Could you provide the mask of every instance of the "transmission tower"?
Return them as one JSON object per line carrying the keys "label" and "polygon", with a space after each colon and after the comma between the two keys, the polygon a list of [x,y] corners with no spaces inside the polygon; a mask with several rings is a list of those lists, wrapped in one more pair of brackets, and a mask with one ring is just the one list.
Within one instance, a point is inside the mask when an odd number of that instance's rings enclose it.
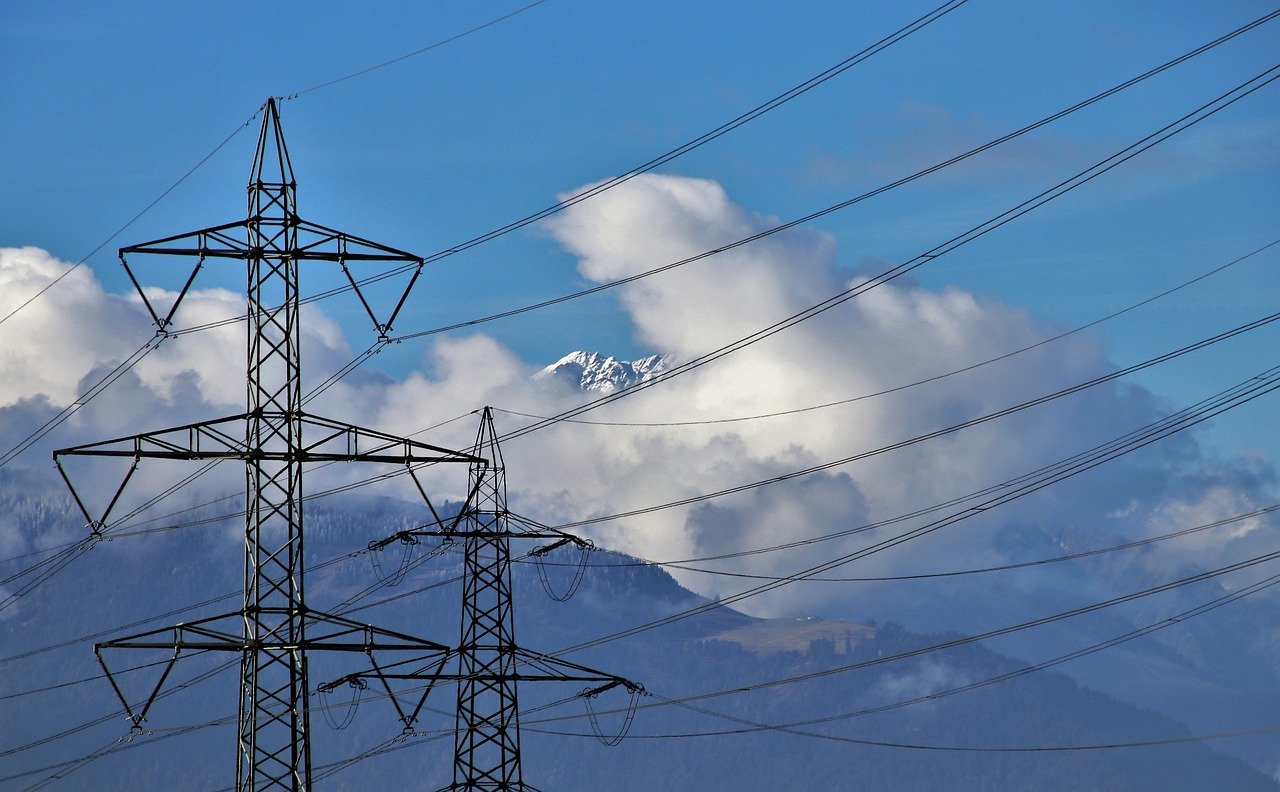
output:
{"label": "transmission tower", "polygon": [[[237,790],[308,790],[311,784],[307,652],[315,650],[374,653],[446,654],[446,646],[307,609],[304,593],[303,468],[306,463],[338,461],[405,465],[412,476],[416,465],[431,462],[482,462],[474,456],[307,414],[302,410],[299,309],[299,267],[306,262],[337,263],[384,339],[424,264],[419,257],[302,220],[296,212],[296,185],[274,98],[267,100],[249,183],[247,219],[120,249],[120,259],[162,335],[168,335],[175,313],[207,257],[246,261],[248,316],[247,408],[244,414],[61,450],[53,456],[95,534],[102,531],[141,459],[240,460],[245,463],[245,547],[243,608],[237,612],[97,644],[94,649],[135,727],[139,729],[165,678],[183,649],[215,649],[241,653]],[[86,508],[61,463],[68,456],[127,457],[133,461],[105,511],[96,517]],[[103,649],[173,649],[160,681],[143,702],[127,701],[103,657]],[[174,304],[161,316],[129,265],[128,257],[146,253],[197,259]],[[378,318],[347,266],[351,262],[388,262],[414,270],[407,288],[385,320]]]}
{"label": "transmission tower", "polygon": [[513,531],[509,525],[504,464],[489,407],[483,411],[470,469],[469,499],[452,523],[430,530],[408,530],[369,545],[375,551],[394,542],[413,542],[419,537],[438,537],[450,541],[462,540],[464,551],[463,603],[459,646],[449,654],[457,658],[457,672],[442,672],[443,662],[406,672],[390,666],[350,675],[321,687],[331,689],[345,683],[363,687],[367,678],[381,679],[407,730],[411,728],[427,692],[411,711],[401,706],[387,681],[391,679],[457,682],[454,775],[448,790],[474,792],[524,792],[531,789],[522,780],[517,683],[537,681],[585,682],[592,685],[579,695],[587,700],[618,686],[632,693],[628,726],[643,688],[626,679],[516,646],[514,631],[510,539],[544,539],[552,543],[533,551],[538,556],[571,542],[584,549],[590,546],[585,540],[557,530]]}

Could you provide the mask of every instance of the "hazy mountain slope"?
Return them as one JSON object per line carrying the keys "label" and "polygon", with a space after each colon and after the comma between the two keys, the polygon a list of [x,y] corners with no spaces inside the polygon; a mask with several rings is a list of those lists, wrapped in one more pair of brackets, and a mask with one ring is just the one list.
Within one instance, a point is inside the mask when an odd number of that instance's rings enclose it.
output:
{"label": "hazy mountain slope", "polygon": [[[613,749],[596,743],[579,700],[540,710],[539,706],[577,694],[582,686],[546,683],[521,686],[526,780],[544,790],[867,789],[972,790],[1273,790],[1280,787],[1262,774],[1194,742],[1151,748],[1020,753],[893,748],[754,730],[741,721],[778,724],[835,716],[941,691],[1021,666],[1020,662],[973,646],[885,665],[693,703],[739,720],[732,721],[677,706],[648,706],[668,699],[753,685],[922,647],[939,640],[898,627],[804,621],[764,622],[723,609],[568,656],[571,660],[634,679],[656,695],[643,699],[629,738]],[[18,790],[62,772],[50,789],[223,789],[234,778],[234,721],[185,733],[181,729],[233,717],[237,699],[234,657],[195,654],[181,659],[147,721],[151,732],[126,743],[128,728],[105,680],[79,681],[97,675],[89,634],[113,637],[236,608],[240,558],[234,525],[212,525],[99,544],[14,606],[0,625],[3,665],[0,788]],[[848,739],[947,748],[1067,747],[1185,737],[1185,727],[1080,687],[1057,673],[1041,674],[900,709],[801,728]],[[359,598],[380,576],[363,549],[368,542],[412,524],[417,510],[394,502],[356,500],[339,509],[317,503],[308,513],[311,606],[324,611],[396,597],[377,607],[351,612],[350,616],[450,644],[457,640],[459,553],[449,549],[411,569],[397,586],[377,588]],[[367,691],[347,730],[332,730],[323,714],[324,697],[312,696],[317,789],[435,788],[451,778],[452,689],[433,692],[415,735],[404,736],[391,706]],[[656,568],[630,564],[624,557],[594,553],[578,593],[564,605],[548,599],[533,565],[515,565],[517,639],[528,648],[549,652],[668,615],[702,602]],[[20,528],[30,539],[77,528],[62,496],[18,495],[6,488],[6,507],[21,512]],[[312,655],[311,687],[359,667],[361,659]],[[144,617],[223,595],[234,595],[186,614],[128,627]],[[332,763],[378,746],[391,750],[327,776]],[[146,691],[154,668],[123,675],[131,692]],[[403,557],[397,545],[379,555],[381,573],[390,574]],[[572,570],[554,565],[545,569],[553,586],[565,586]],[[186,681],[221,664],[228,669],[184,690]],[[626,703],[621,693],[595,703],[600,710]],[[604,714],[600,726],[607,731],[620,726],[618,714]],[[163,659],[161,654],[118,661],[123,666]],[[343,704],[350,691],[339,688],[327,703]],[[105,756],[82,765],[68,764],[97,751]],[[572,564],[577,555],[561,552],[552,561]],[[745,729],[745,734],[672,737]],[[77,730],[102,715],[107,723]],[[320,561],[352,556],[322,569]]]}

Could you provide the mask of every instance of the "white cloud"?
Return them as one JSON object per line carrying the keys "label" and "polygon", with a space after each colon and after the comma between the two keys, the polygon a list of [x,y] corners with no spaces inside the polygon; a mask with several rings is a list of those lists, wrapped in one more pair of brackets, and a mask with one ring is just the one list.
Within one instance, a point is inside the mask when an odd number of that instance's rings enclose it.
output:
{"label": "white cloud", "polygon": [[[124,358],[152,333],[144,332],[144,320],[121,299],[107,296],[89,269],[82,267],[66,276],[60,283],[0,326],[0,372],[0,406],[9,406],[25,399],[46,398],[61,405],[75,399],[80,380],[103,361]],[[35,247],[0,248],[0,315],[8,315],[72,266]]]}

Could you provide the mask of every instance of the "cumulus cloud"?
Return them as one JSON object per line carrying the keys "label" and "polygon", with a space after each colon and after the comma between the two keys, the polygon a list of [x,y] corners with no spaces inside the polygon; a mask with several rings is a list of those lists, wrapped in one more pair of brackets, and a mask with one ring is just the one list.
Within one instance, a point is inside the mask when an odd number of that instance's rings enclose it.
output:
{"label": "cumulus cloud", "polygon": [[[1078,335],[992,365],[890,395],[815,411],[738,423],[636,428],[572,424],[514,444],[509,457],[530,461],[510,479],[532,507],[568,519],[633,509],[721,489],[899,442],[1098,376],[1113,368],[1098,340]],[[1157,398],[1140,388],[1114,383],[990,424],[819,474],[811,482],[780,484],[693,508],[661,512],[593,529],[598,540],[653,559],[714,555],[789,542],[882,520],[998,483],[1142,426],[1162,413]],[[611,422],[698,421],[774,413],[890,390],[1002,355],[1061,331],[1013,305],[953,288],[930,290],[904,279],[881,286],[832,312],[588,416]],[[994,538],[1011,529],[1102,529],[1104,539],[1153,531],[1156,513],[1171,508],[1222,516],[1265,491],[1267,473],[1226,466],[1223,483],[1197,479],[1198,452],[1190,438],[1179,438],[1111,466],[1079,486],[1060,487],[840,571],[847,575],[874,576],[1008,561],[1008,547],[997,550]],[[818,231],[797,229],[624,287],[620,299],[643,342],[681,363],[775,322],[867,278],[870,273],[839,268],[832,238]],[[552,236],[580,259],[580,273],[596,282],[614,280],[754,234],[775,223],[733,204],[717,183],[695,179],[647,176],[570,209],[547,223]],[[733,562],[736,571],[790,573],[894,534],[903,526]],[[847,608],[847,590],[811,585],[789,587],[753,605],[757,612],[778,614],[825,606]],[[740,580],[676,573],[704,594],[729,595],[743,586]],[[867,612],[901,594],[900,586],[863,589]],[[555,467],[532,464],[533,457],[555,460]]]}

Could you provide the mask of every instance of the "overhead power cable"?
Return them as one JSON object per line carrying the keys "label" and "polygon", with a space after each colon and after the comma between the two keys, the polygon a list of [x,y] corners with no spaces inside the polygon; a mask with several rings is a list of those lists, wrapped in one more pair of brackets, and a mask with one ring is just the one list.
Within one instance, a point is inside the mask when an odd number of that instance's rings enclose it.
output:
{"label": "overhead power cable", "polygon": [[[641,515],[664,509],[687,505],[812,474],[933,439],[1019,412],[1114,380],[1259,328],[1280,319],[1280,313],[1277,313],[1137,364],[992,413],[878,448],[754,482],[657,505],[599,517],[559,526],[560,530]],[[743,555],[799,546],[848,534],[840,532],[827,537],[806,539],[773,548],[744,551]],[[365,482],[358,482],[310,496],[315,497],[360,486]]]}
{"label": "overhead power cable", "polygon": [[[1280,551],[1274,551],[1122,595],[976,634],[954,638],[914,649],[780,678],[640,705],[640,710],[676,704],[687,704],[794,684],[856,671],[923,656],[1033,629],[1211,580],[1280,559]],[[1236,599],[1229,595],[1211,601],[1186,613],[1195,614],[1209,610]],[[1254,593],[1280,581],[1280,576],[1272,576],[1243,590]],[[1168,620],[1162,619],[1149,625],[1153,630]],[[569,719],[564,717],[546,718],[543,722]],[[1122,643],[1126,636],[1118,636],[1114,641]]]}
{"label": "overhead power cable", "polygon": [[[111,530],[109,526],[94,531],[91,535],[75,546],[59,552],[50,558],[33,565],[11,576],[8,580],[13,580],[39,570],[39,575],[17,591],[0,601],[0,612],[12,605],[37,586],[47,581],[73,561],[83,555],[94,545],[108,534]],[[187,476],[133,509],[129,513],[118,519],[117,523],[129,520],[179,491],[214,467],[216,461],[208,463],[192,474]],[[55,559],[57,563],[49,563]]]}
{"label": "overhead power cable", "polygon": [[1263,734],[1280,731],[1280,725],[1199,735],[1141,740],[1069,745],[1007,746],[968,746],[910,743],[858,738],[807,731],[787,726],[775,726],[686,704],[676,704],[692,711],[741,724],[746,728],[720,732],[658,735],[667,738],[731,735],[775,731],[794,735],[867,746],[925,751],[973,753],[1050,753],[1112,750],[1175,745]]}
{"label": "overhead power cable", "polygon": [[[1082,559],[1142,547],[1267,515],[1280,509],[1277,504],[1203,524],[1115,545],[1029,561],[984,568],[946,571],[911,575],[839,578],[811,577],[808,581],[849,582],[879,582],[927,579],[1006,571]],[[21,653],[0,658],[0,664],[19,660],[49,651],[80,644],[165,619],[190,613],[194,610],[237,596],[235,591],[197,603],[151,616],[134,622]],[[717,575],[754,579],[779,580],[783,577],[692,568],[686,565],[708,559],[687,559],[682,561],[662,562],[636,559],[628,555],[599,550],[621,556],[629,561],[589,565],[604,568],[617,568],[629,566],[659,566]],[[378,606],[460,581],[462,576],[455,576],[399,595],[356,608],[353,604],[383,586],[385,581],[375,583],[339,604],[333,612],[343,615],[359,610]],[[105,678],[100,674],[92,677],[2,696],[1,700],[39,693]],[[435,555],[434,551],[422,555],[410,562],[402,572],[407,573]],[[510,519],[527,524],[534,530],[546,528],[541,523],[512,514]],[[313,568],[317,570],[360,554],[354,553],[328,560]],[[531,554],[513,560],[519,564],[531,561]],[[759,548],[749,553],[767,552],[776,548]],[[734,557],[741,554],[735,553],[710,558]],[[543,559],[544,564],[557,565]]]}
{"label": "overhead power cable", "polygon": [[[0,601],[0,610],[12,605],[17,599],[48,579],[86,551],[100,538],[116,539],[163,532],[201,525],[213,524],[244,516],[243,510],[185,522],[146,529],[123,531],[134,518],[171,496],[210,471],[226,460],[216,459],[205,464],[199,469],[101,529],[89,539],[67,544],[54,556],[60,560],[56,568],[41,575],[39,579]],[[305,501],[321,498],[391,477],[396,474],[383,475],[304,496]],[[46,559],[17,572],[6,581],[0,581],[1,585],[39,570],[53,561]],[[161,517],[153,518],[143,523],[164,519],[170,516],[203,508],[238,496],[226,496]],[[468,414],[444,421],[415,433],[411,437],[465,418]],[[330,462],[315,466],[318,468],[327,467],[337,462]]]}
{"label": "overhead power cable", "polygon": [[[1177,285],[1087,323],[1029,345],[968,366],[939,374],[914,382],[871,393],[823,404],[764,414],[697,421],[653,422],[616,422],[564,419],[565,423],[614,426],[684,426],[748,421],[811,411],[886,395],[950,377],[1008,358],[1053,342],[1095,326],[1177,292],[1251,258],[1279,244],[1280,240],[1274,240],[1258,248]],[[204,519],[170,524],[161,528],[115,533],[117,538],[215,523],[243,516],[243,511],[222,514]],[[304,404],[342,376],[336,375],[304,397]],[[548,417],[494,407],[495,410],[517,416],[544,420]],[[6,562],[20,559],[29,555],[55,551],[62,547],[54,547],[2,560]],[[415,436],[468,416],[464,415],[434,425],[410,436]],[[690,559],[660,563],[669,564],[692,563],[721,558],[717,557]],[[182,510],[188,512],[213,505],[211,501]],[[148,522],[164,520],[181,513],[176,512],[161,517],[151,518]],[[82,405],[88,399],[82,398],[76,402]],[[75,545],[79,541],[67,543],[64,547]]]}
{"label": "overhead power cable", "polygon": [[[1280,244],[1280,240],[1274,240],[1250,252],[1168,289],[1080,326],[1029,345],[968,366],[932,376],[925,379],[876,392],[824,404],[753,416],[744,416],[702,421],[652,422],[614,422],[573,419],[561,419],[565,423],[618,426],[681,426],[735,422],[753,420],[805,412],[882,396],[943,379],[1012,357],[1090,328],[1163,298],[1208,278]],[[305,404],[335,383],[378,350],[383,342],[379,342],[309,393],[304,399]],[[554,418],[498,408],[493,409],[512,415],[546,421]],[[459,416],[449,421],[437,424],[411,436],[434,429],[467,416]],[[205,522],[230,518],[238,515],[228,514],[221,517],[211,518]],[[167,529],[186,527],[195,523],[178,523]]]}
{"label": "overhead power cable", "polygon": [[[1168,540],[1175,539],[1261,517],[1280,510],[1280,503],[1215,521],[1114,545],[1028,561],[986,567],[900,575],[854,577],[808,577],[805,582],[890,582],[966,576],[1008,571],[1078,560],[1147,546]],[[585,565],[595,568],[638,567],[659,567],[717,576],[764,580],[784,580],[787,576],[756,574],[696,567],[691,564],[762,554],[826,541],[832,536],[829,534],[789,543],[704,557],[669,561],[654,561],[615,551],[597,549],[596,551],[616,555],[626,559],[620,562],[590,563]],[[578,565],[559,563],[543,560],[544,565],[574,567]]]}
{"label": "overhead power cable", "polygon": [[[697,706],[692,702],[711,698],[802,681],[850,669],[831,669],[733,689],[679,698],[656,696],[657,702],[642,706],[647,709],[674,705],[741,724],[748,728],[712,732],[636,735],[639,739],[661,739],[735,735],[769,730],[825,739],[909,749],[989,752],[1041,752],[1095,750],[1173,744],[1261,733],[1274,729],[1237,730],[1193,737],[1067,746],[1027,746],[1005,747],[981,746],[937,746],[881,741],[869,741],[797,730],[801,727],[842,720],[934,700],[1013,679],[1106,649],[1182,622],[1280,583],[1280,575],[1274,575],[1264,580],[1102,642],[1044,661],[959,687],[860,711],[778,725],[742,719]],[[1103,602],[1061,613],[1001,631],[1005,634],[1050,620],[1054,621],[1204,581],[1280,558],[1278,551]],[[336,773],[372,756],[425,741],[394,738],[350,758],[325,766]],[[854,665],[863,668],[914,657],[982,639],[973,638],[952,641]],[[527,720],[526,729],[536,724],[578,719],[586,715],[564,715]],[[587,737],[592,734],[535,729],[547,733]],[[450,731],[442,730],[427,737],[426,741],[449,735]],[[538,709],[546,709],[561,702],[554,702]]]}
{"label": "overhead power cable", "polygon": [[[911,260],[774,325],[632,387],[585,404],[559,415],[515,431],[500,440],[515,438],[635,393],[705,364],[821,313],[877,286],[896,278],[1025,214],[1106,172],[1133,157],[1212,115],[1274,80],[1274,67],[1138,142],[996,217]],[[1078,105],[1077,109],[1197,54],[1280,14],[1276,11],[1214,42]],[[842,207],[851,201],[770,230],[767,235]],[[340,379],[373,352],[368,352],[337,375]],[[711,255],[761,237],[757,236],[703,255]],[[650,274],[685,262],[678,262],[646,273]],[[322,387],[329,387],[337,379],[331,378]],[[1067,110],[1048,118],[1061,117]],[[1049,122],[1045,120],[1031,127]]]}
{"label": "overhead power cable", "polygon": [[[881,658],[866,664],[856,664],[859,668],[906,657],[918,656],[926,651],[933,651],[985,639],[999,635],[1003,635],[1071,617],[1116,604],[1167,591],[1180,586],[1202,581],[1218,575],[1237,570],[1273,559],[1280,553],[1272,553],[1209,572],[1194,575],[1172,583],[1164,584],[1139,592],[1081,608],[1075,609],[1010,627],[959,640],[937,645],[926,650],[921,650],[904,653],[901,657],[889,658]],[[792,682],[805,680],[844,670],[852,670],[852,667],[844,667],[836,670],[813,673],[783,680],[777,680],[752,686],[750,689],[775,686],[779,684],[788,684]],[[748,688],[741,688],[733,690],[701,695],[680,700],[685,702],[740,692]],[[622,636],[618,634],[591,642],[593,645]]]}
{"label": "overhead power cable", "polygon": [[[9,313],[0,319],[0,325],[24,309],[78,268],[146,214],[192,175],[242,131],[256,120],[261,109],[261,107],[177,180],[124,224],[73,265]],[[518,15],[544,3],[549,0],[536,0],[527,5],[477,26],[401,56],[277,98],[281,100],[292,100],[302,95],[353,79],[440,47],[466,37]]]}
{"label": "overhead power cable", "polygon": [[[488,232],[425,257],[425,263],[431,263],[465,251],[535,223],[682,156],[796,98],[886,49],[964,5],[969,0],[948,0],[939,6],[837,64],[706,133],[619,175],[581,191],[550,206]],[[363,286],[407,271],[406,267],[397,267],[359,282]],[[349,285],[311,296],[302,302],[319,300],[350,290]],[[1250,27],[1260,24],[1266,19],[1253,23]]]}
{"label": "overhead power cable", "polygon": [[0,467],[6,465],[63,423],[135,366],[164,342],[165,336],[157,335],[150,339],[114,368],[98,380],[70,404],[65,407],[55,416],[7,451],[0,459]]}
{"label": "overhead power cable", "polygon": [[[25,744],[0,751],[0,758],[20,753],[73,735],[108,722],[120,716],[118,711],[113,711],[107,714],[65,729],[57,733],[33,740]],[[186,681],[172,686],[156,695],[155,700],[159,700],[187,689],[232,668],[238,664],[238,658],[223,663]]]}
{"label": "overhead power cable", "polygon": [[[308,396],[308,400],[324,391],[359,367],[389,343],[403,341],[462,328],[499,319],[550,306],[558,303],[618,286],[723,252],[751,243],[801,224],[806,223],[922,177],[949,166],[1020,136],[1093,104],[1128,88],[1224,43],[1269,21],[1280,15],[1280,9],[1235,30],[1183,55],[1072,106],[967,152],[864,194],[795,220],[788,222],[722,247],[686,259],[661,266],[639,274],[532,305],[478,319],[425,331],[406,334],[384,340],[380,339],[324,382],[315,393]],[[572,204],[568,201],[583,200],[591,196],[584,192],[535,214],[490,233],[437,253],[424,261],[431,262],[462,251],[501,235],[534,222]],[[237,317],[174,331],[169,335],[182,335],[187,333],[196,332],[240,321],[244,317]],[[302,302],[309,302],[326,298],[347,290],[349,286],[314,295]],[[359,282],[363,285],[395,275],[399,271],[393,270]],[[617,177],[604,184],[620,183],[643,171],[638,169],[634,172]],[[952,4],[948,2],[917,22],[927,18],[931,21],[937,17],[931,16],[944,9],[951,10]],[[912,27],[907,27],[881,41],[888,41]],[[663,163],[663,156],[651,161],[653,164],[649,169]],[[823,77],[819,75],[793,90],[795,91],[813,81]],[[922,260],[902,272],[908,271],[924,263]],[[843,63],[850,64],[859,57],[861,53]],[[936,253],[932,252],[934,257],[949,251],[944,250]],[[898,276],[885,272],[882,276],[888,275],[890,279]],[[746,119],[750,112],[742,117]],[[840,65],[832,68],[840,69]],[[780,96],[788,96],[790,92]],[[565,416],[558,419],[565,420]],[[674,371],[668,373],[674,375]]]}
{"label": "overhead power cable", "polygon": [[[1182,623],[1280,584],[1280,575],[1274,575],[1238,590],[1227,593],[1173,615],[1162,618],[1106,640],[1055,657],[970,683],[895,702],[843,713],[753,729],[684,735],[680,736],[710,736],[714,734],[736,734],[759,730],[787,729],[828,723],[876,714],[944,698],[982,688],[1051,668],[1087,656],[1097,653]],[[721,715],[707,710],[707,714]]]}
{"label": "overhead power cable", "polygon": [[[730,246],[705,253],[691,259],[666,265],[642,274],[607,284],[603,284],[596,287],[549,301],[503,313],[494,315],[476,320],[470,322],[418,333],[413,333],[397,337],[388,340],[401,341],[441,332],[497,319],[558,303],[559,302],[599,291],[605,288],[610,288],[659,272],[712,255],[716,254],[740,245],[748,243],[799,224],[822,216],[858,202],[879,193],[921,177],[927,174],[960,161],[983,151],[1048,123],[1085,107],[1159,73],[1195,56],[1200,54],[1224,43],[1252,29],[1272,20],[1277,16],[1280,16],[1280,11],[1276,11],[1262,17],[1225,35],[1218,38],[1213,41],[1145,73],[1075,105],[1060,112],[1027,126],[1022,129],[991,142],[952,159],[908,177],[877,189],[871,192],[845,202],[841,203],[799,219],[767,231],[763,234],[737,242]],[[429,258],[428,260],[434,261],[465,249],[476,244],[480,244],[480,240],[487,240],[492,235],[498,232],[490,232],[490,235],[483,235],[467,242],[442,251]],[[348,373],[356,368],[376,352],[384,342],[380,341],[360,356],[347,365],[348,366],[334,376],[339,380]],[[194,332],[240,321],[244,317],[238,317],[176,331],[169,335],[179,335],[191,332]],[[547,215],[543,214],[552,210],[559,210],[555,208],[569,204],[558,204],[524,219],[529,222],[519,221],[504,227],[503,233],[536,221]],[[225,145],[233,137],[235,133],[234,133],[225,140],[190,171],[169,189],[171,190],[184,180],[210,157]],[[935,18],[933,15],[947,12],[952,9],[952,3],[946,3],[930,14],[911,24],[914,25],[927,18],[930,21]],[[124,226],[95,249],[91,255],[132,224],[137,217],[141,217],[142,213],[138,213],[140,214]],[[336,291],[326,292],[308,299],[307,301],[312,301],[318,299],[322,299],[345,290],[345,288]],[[397,274],[393,271],[361,282],[361,284],[370,283],[383,278]],[[826,72],[815,77],[791,90],[794,91],[798,90],[809,83],[815,80],[820,80]],[[256,118],[257,112],[245,122],[235,131],[237,132],[252,122]],[[907,27],[881,41],[898,40],[893,38],[912,27]],[[333,377],[322,386],[323,390],[332,385],[335,379]],[[9,456],[7,453],[5,458],[0,458],[0,466],[8,461]],[[663,164],[657,161],[663,158],[659,157],[652,161],[658,164]],[[775,99],[788,96],[791,92],[788,92]],[[621,179],[630,177],[625,175],[616,178]],[[855,55],[850,61],[859,57],[859,55]],[[765,105],[761,105],[760,108],[767,107],[769,103]],[[842,64],[832,69],[839,69]],[[81,263],[89,257],[90,256],[86,256]],[[744,118],[751,113],[743,115]],[[16,450],[26,450],[24,448]],[[160,201],[159,197],[156,202]],[[733,124],[732,120],[729,124]],[[62,423],[59,419],[58,423]],[[10,453],[14,453],[12,449]],[[866,52],[870,50],[863,50]]]}
{"label": "overhead power cable", "polygon": [[55,278],[5,316],[0,318],[0,325],[27,307],[55,286],[130,227],[185,181],[232,140],[238,134],[256,119],[260,110],[256,112],[241,124],[177,180],[167,188],[157,197],[73,265]]}
{"label": "overhead power cable", "polygon": [[[658,505],[558,526],[559,530],[641,515],[664,509],[682,506],[808,475],[872,456],[912,445],[1036,406],[1118,378],[1200,349],[1269,324],[1280,318],[1277,313],[1129,367],[993,413],[879,448],[755,482]],[[772,550],[812,543],[847,534],[846,531],[825,537],[807,539],[768,549]],[[1164,421],[1172,426],[1188,417],[1183,415],[1175,415]],[[1050,469],[1042,471],[1042,475],[1063,472]],[[1254,386],[1261,377],[1245,382]],[[344,485],[336,490],[350,489],[353,485]],[[765,550],[744,551],[747,555]],[[777,579],[774,583],[783,583],[788,579]]]}
{"label": "overhead power cable", "polygon": [[293,100],[303,95],[354,79],[425,53],[474,34],[512,18],[543,4],[549,0],[536,0],[524,6],[459,33],[455,34],[413,51],[379,63],[315,85],[276,98],[282,101]]}
{"label": "overhead power cable", "polygon": [[[691,702],[802,681],[845,671],[906,659],[999,635],[1003,635],[1090,612],[1124,602],[1129,602],[1245,569],[1280,557],[1280,552],[1273,552],[1126,595],[977,636],[951,641],[847,666],[721,691],[676,699],[657,697],[661,700],[644,708],[672,705],[689,707],[716,716],[721,714],[694,707]],[[752,722],[753,730],[788,730],[797,725],[812,725],[900,707],[977,688],[1053,666],[1118,644],[1172,625],[1255,593],[1280,582],[1280,574],[1252,585],[1101,643],[1040,663],[955,689],[872,709],[780,726]],[[541,723],[584,717],[580,715],[547,718],[530,722]],[[672,736],[711,736],[711,732],[694,734]],[[333,766],[350,766],[351,759]],[[1130,744],[1114,744],[1106,747],[1126,747]],[[741,733],[742,729],[715,734]],[[916,747],[908,745],[888,744],[894,747]],[[992,750],[1032,750],[1020,748]],[[181,727],[185,730],[199,727]],[[365,751],[364,758],[372,754]],[[648,735],[652,738],[663,735]]]}
{"label": "overhead power cable", "polygon": [[[1087,381],[1012,407],[888,446],[768,479],[681,500],[635,510],[603,516],[562,525],[559,529],[595,524],[689,504],[817,472],[864,458],[921,442],[1045,403],[1115,379],[1209,346],[1270,324],[1280,317],[1277,313],[1115,372]],[[398,475],[401,470],[383,476],[351,483],[309,497],[318,497],[362,486],[371,481]]]}
{"label": "overhead power cable", "polygon": [[[935,375],[915,383],[899,386],[882,391],[832,403],[837,404],[872,398],[941,379],[1007,358],[1094,326],[1174,293],[1248,259],[1280,243],[1276,240],[1224,264],[1218,266],[1178,285],[1093,321],[1031,345],[970,366]],[[158,528],[124,532],[113,534],[118,538],[213,523],[243,516],[243,511],[226,513],[199,520],[175,523]],[[212,505],[213,501],[160,517],[152,518],[147,522],[154,522]],[[413,437],[467,417],[463,415],[434,425],[411,435]],[[771,416],[750,416],[707,421],[713,423],[748,420],[759,417]],[[618,423],[585,421],[567,418],[566,423],[623,425]],[[688,563],[709,560],[718,560],[721,556],[720,556],[662,563]],[[506,410],[499,410],[510,414],[546,420],[545,416],[537,416]],[[820,408],[824,405],[770,414],[777,415]],[[676,422],[672,425],[693,425],[701,422]],[[330,493],[321,492],[309,497],[323,497]],[[315,388],[307,398],[315,395],[321,388]]]}
{"label": "overhead power cable", "polygon": [[[1271,388],[1267,388],[1270,389],[1274,389],[1274,385],[1271,385]],[[1267,82],[1271,82],[1269,78]],[[1256,88],[1253,88],[1253,90],[1256,90]],[[1250,397],[1253,398],[1257,398],[1255,397]],[[1274,79],[1273,77],[1272,79]],[[1264,82],[1263,84],[1265,84]],[[1225,407],[1224,408],[1225,410]]]}

